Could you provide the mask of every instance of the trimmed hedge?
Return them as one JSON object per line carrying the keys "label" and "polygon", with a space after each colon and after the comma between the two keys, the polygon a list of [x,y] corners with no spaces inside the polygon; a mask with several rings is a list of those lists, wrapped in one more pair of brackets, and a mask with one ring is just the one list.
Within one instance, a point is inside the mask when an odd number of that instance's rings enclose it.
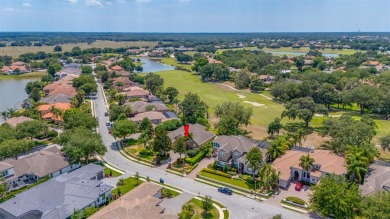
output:
{"label": "trimmed hedge", "polygon": [[191,165],[192,166],[201,161],[205,156],[207,152],[205,151],[200,151],[195,157],[191,158],[187,157],[185,158],[185,162]]}
{"label": "trimmed hedge", "polygon": [[291,197],[287,197],[286,200],[287,200],[294,203],[305,206],[306,205],[305,201],[297,197],[289,196]]}
{"label": "trimmed hedge", "polygon": [[196,165],[193,165],[186,170],[187,175],[188,174],[194,170],[198,165],[198,163],[194,164]]}
{"label": "trimmed hedge", "polygon": [[206,172],[210,173],[224,177],[229,178],[230,178],[232,177],[228,174],[220,171],[208,169],[206,168],[204,168],[200,171],[202,172]]}

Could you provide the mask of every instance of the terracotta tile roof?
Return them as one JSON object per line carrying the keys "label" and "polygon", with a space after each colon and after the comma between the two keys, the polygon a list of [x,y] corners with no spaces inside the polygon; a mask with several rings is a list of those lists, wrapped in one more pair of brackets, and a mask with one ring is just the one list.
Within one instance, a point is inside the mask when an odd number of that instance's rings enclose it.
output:
{"label": "terracotta tile roof", "polygon": [[[321,172],[332,173],[339,175],[346,174],[347,170],[345,161],[344,157],[339,156],[327,150],[316,150],[309,155],[315,160],[314,164],[319,164],[321,167],[319,171]],[[299,165],[299,160],[301,156],[309,154],[307,152],[294,150],[289,150],[285,154],[278,158],[273,162],[273,166],[275,170],[280,171],[281,175],[280,176],[281,179],[288,180],[291,175],[291,167],[302,169]]]}
{"label": "terracotta tile roof", "polygon": [[17,125],[26,121],[31,121],[35,120],[28,117],[22,116],[18,116],[20,117],[13,117],[6,120],[5,122],[9,124],[14,127],[18,126]]}
{"label": "terracotta tile roof", "polygon": [[71,104],[69,103],[57,103],[53,104],[45,104],[38,106],[38,111],[45,111],[49,110],[51,106],[53,106],[58,109],[62,110],[66,110],[71,108]]}
{"label": "terracotta tile roof", "polygon": [[7,66],[3,66],[1,70],[3,73],[7,72],[11,69]]}
{"label": "terracotta tile roof", "polygon": [[9,68],[13,71],[17,69],[19,69],[21,71],[26,71],[27,70],[25,66],[19,66],[11,65]]}
{"label": "terracotta tile roof", "polygon": [[123,69],[121,66],[117,65],[113,66],[110,68],[114,71],[122,71]]}
{"label": "terracotta tile roof", "polygon": [[148,118],[150,120],[165,120],[167,119],[164,115],[163,113],[154,111],[148,111],[150,112],[145,112],[137,114],[134,117],[130,118],[133,122],[141,121],[145,118]]}
{"label": "terracotta tile roof", "polygon": [[10,65],[18,66],[22,66],[26,65],[26,63],[21,61],[18,61],[13,63]]}
{"label": "terracotta tile roof", "polygon": [[50,95],[52,95],[63,94],[68,96],[71,97],[75,96],[77,93],[76,89],[75,88],[64,85],[59,85],[59,86],[52,90],[49,94]]}
{"label": "terracotta tile roof", "polygon": [[149,95],[149,91],[143,89],[138,87],[132,87],[127,89],[129,89],[129,90],[122,93],[123,94],[127,97],[129,98],[136,97],[147,96]]}

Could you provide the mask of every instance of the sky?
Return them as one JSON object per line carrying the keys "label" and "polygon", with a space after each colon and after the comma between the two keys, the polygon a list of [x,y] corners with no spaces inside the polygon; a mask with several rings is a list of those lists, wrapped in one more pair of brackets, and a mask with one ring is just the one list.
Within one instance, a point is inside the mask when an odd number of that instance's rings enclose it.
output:
{"label": "sky", "polygon": [[0,0],[0,31],[36,31],[55,32],[59,31],[66,32],[354,32],[358,31],[367,32],[390,32],[390,0]]}

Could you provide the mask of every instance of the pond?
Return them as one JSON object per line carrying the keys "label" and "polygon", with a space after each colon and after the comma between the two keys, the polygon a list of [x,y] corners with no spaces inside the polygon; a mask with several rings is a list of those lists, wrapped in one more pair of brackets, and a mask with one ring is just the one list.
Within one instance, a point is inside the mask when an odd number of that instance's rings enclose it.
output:
{"label": "pond", "polygon": [[[39,79],[22,79],[20,80],[0,80],[0,112],[4,111],[10,108],[20,108],[21,103],[28,97],[27,93],[25,91],[25,87],[27,83],[31,81],[37,80]],[[0,118],[0,123],[2,122],[2,118]]]}
{"label": "pond", "polygon": [[173,66],[167,65],[157,61],[158,60],[153,60],[146,58],[140,58],[142,63],[145,63],[142,65],[143,69],[143,73],[157,72],[160,71],[170,70],[174,70],[176,68]]}
{"label": "pond", "polygon": [[[300,55],[304,56],[307,54],[303,52],[284,52],[270,51],[266,51],[264,52],[270,53],[274,55],[285,55],[289,56],[287,55],[296,56],[302,56]],[[335,58],[338,57],[338,54],[333,54],[323,53],[322,56]]]}

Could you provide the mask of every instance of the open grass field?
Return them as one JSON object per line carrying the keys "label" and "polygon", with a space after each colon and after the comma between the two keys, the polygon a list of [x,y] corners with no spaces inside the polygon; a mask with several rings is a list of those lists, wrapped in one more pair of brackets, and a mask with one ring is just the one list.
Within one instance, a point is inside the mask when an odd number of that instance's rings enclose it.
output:
{"label": "open grass field", "polygon": [[215,52],[218,54],[220,54],[224,51],[231,50],[250,50],[257,49],[257,47],[253,46],[255,47],[246,47],[238,48],[224,49],[219,49]]}
{"label": "open grass field", "polygon": [[167,65],[176,66],[185,68],[189,70],[191,70],[192,65],[190,64],[182,63],[178,63],[175,58],[163,58],[162,63],[166,64]]}
{"label": "open grass field", "polygon": [[197,199],[191,199],[190,201],[186,203],[192,205],[194,210],[194,215],[190,218],[193,219],[218,219],[219,217],[219,213],[217,209],[213,206],[212,210],[210,211],[208,215],[204,215],[203,212],[202,205],[202,201]]}
{"label": "open grass field", "polygon": [[[282,48],[273,49],[269,48],[265,48],[261,49],[264,51],[275,52],[285,52],[292,53],[290,52],[306,53],[310,51],[310,48],[308,47],[302,47],[298,49],[295,49],[291,47],[280,47]],[[359,50],[349,49],[338,50],[334,50],[327,48],[325,49],[320,49],[318,50],[322,53],[331,54],[348,54],[346,55],[352,54],[356,52],[359,52]]]}
{"label": "open grass field", "polygon": [[[91,44],[83,43],[64,44],[60,46],[62,46],[63,52],[72,50],[72,48],[77,46],[81,48],[81,49],[94,48],[92,47],[101,48],[115,48],[135,46],[142,47],[147,46],[152,47],[157,45],[157,42],[141,41],[121,41],[117,42],[111,41],[97,41]],[[27,47],[18,47],[20,46],[14,47],[9,46],[5,47],[0,47],[0,54],[2,55],[6,55],[11,56],[15,58],[19,56],[20,54],[32,52],[34,53],[40,51],[49,52],[53,52],[54,46],[47,46],[37,47],[33,46]]]}
{"label": "open grass field", "polygon": [[0,74],[0,80],[12,80],[25,79],[34,78],[38,78],[43,77],[41,76],[48,74],[45,72],[29,72],[31,73],[27,73],[18,75],[6,75]]}

